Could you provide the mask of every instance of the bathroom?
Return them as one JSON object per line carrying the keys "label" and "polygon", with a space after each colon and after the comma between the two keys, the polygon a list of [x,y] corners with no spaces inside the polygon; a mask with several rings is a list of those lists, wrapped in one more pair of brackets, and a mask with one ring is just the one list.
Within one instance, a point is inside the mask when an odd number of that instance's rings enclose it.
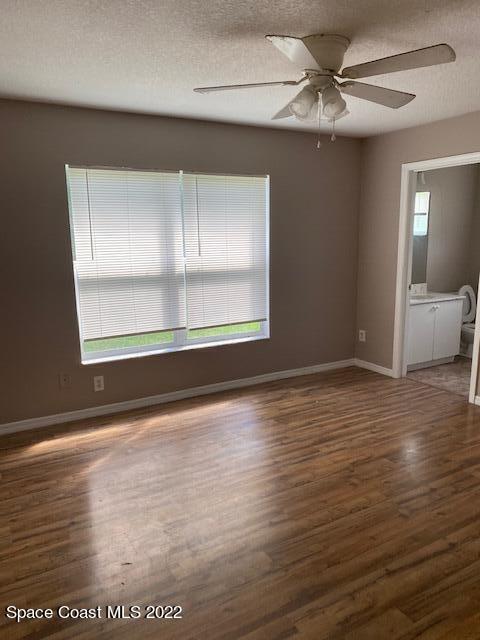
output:
{"label": "bathroom", "polygon": [[476,312],[476,303],[480,266],[480,164],[470,164],[418,172],[417,179],[412,230],[412,264],[406,347],[408,377],[429,385],[447,390],[467,398],[469,391]]}

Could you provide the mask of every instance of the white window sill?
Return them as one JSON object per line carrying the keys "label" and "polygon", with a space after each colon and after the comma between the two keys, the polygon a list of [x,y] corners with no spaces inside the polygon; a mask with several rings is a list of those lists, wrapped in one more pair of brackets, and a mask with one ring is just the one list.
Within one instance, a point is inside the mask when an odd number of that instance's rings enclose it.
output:
{"label": "white window sill", "polygon": [[152,349],[147,349],[140,351],[125,353],[112,354],[103,356],[82,357],[81,365],[89,365],[150,356],[202,348],[222,346],[269,339],[269,334],[263,334],[261,335],[249,336],[204,342],[192,343],[180,346],[171,346],[160,348],[153,346]]}

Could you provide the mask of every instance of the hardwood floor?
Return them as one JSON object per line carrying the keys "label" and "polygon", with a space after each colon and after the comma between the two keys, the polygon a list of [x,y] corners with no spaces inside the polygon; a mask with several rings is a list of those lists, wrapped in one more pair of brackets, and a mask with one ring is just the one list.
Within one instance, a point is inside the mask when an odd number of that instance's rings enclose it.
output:
{"label": "hardwood floor", "polygon": [[[250,640],[301,639],[388,640],[452,640],[480,638],[480,411],[458,396],[408,379],[395,380],[354,368],[282,381],[125,414],[0,438],[0,578],[1,638],[70,638]],[[150,604],[183,606],[183,619],[105,619],[105,606]],[[3,614],[7,605],[54,609],[52,620],[8,621]],[[102,619],[58,619],[58,606],[102,608]]]}

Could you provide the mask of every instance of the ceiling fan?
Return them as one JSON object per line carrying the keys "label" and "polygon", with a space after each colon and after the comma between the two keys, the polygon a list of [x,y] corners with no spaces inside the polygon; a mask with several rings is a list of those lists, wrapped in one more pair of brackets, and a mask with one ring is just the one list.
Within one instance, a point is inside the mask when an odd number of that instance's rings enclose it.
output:
{"label": "ceiling fan", "polygon": [[313,34],[302,38],[282,35],[267,35],[266,38],[290,60],[302,73],[302,78],[295,80],[194,88],[195,92],[203,93],[270,86],[294,86],[307,83],[292,100],[273,116],[273,120],[293,116],[302,121],[320,119],[322,115],[334,125],[336,120],[349,114],[342,94],[349,95],[392,108],[402,107],[415,98],[414,94],[399,91],[355,81],[355,79],[452,62],[456,59],[455,51],[447,44],[439,44],[391,56],[341,69],[345,53],[350,45],[350,39],[340,35]]}

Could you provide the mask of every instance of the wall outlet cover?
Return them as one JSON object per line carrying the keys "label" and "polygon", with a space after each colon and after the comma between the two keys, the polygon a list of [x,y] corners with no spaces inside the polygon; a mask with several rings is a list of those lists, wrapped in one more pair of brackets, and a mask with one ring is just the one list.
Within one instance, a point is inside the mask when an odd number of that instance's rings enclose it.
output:
{"label": "wall outlet cover", "polygon": [[104,389],[104,377],[103,375],[93,376],[94,390],[96,392],[103,391]]}
{"label": "wall outlet cover", "polygon": [[359,341],[362,342],[366,342],[366,330],[361,330],[360,328],[359,333]]}

